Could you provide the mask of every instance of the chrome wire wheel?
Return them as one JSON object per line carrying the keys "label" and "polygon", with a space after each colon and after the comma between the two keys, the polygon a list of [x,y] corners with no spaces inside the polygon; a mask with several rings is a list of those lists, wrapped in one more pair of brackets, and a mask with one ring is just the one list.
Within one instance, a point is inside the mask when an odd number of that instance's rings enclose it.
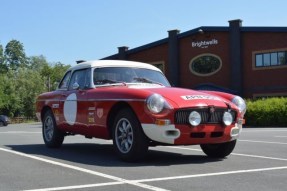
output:
{"label": "chrome wire wheel", "polygon": [[51,116],[47,116],[44,123],[43,127],[44,129],[43,128],[44,132],[43,130],[44,134],[44,138],[49,142],[52,141],[54,132],[54,125],[53,120]]}
{"label": "chrome wire wheel", "polygon": [[116,144],[120,152],[124,153],[128,153],[131,149],[133,145],[134,138],[134,134],[132,126],[128,119],[124,118],[123,118],[119,120],[116,126],[115,133],[115,138]]}

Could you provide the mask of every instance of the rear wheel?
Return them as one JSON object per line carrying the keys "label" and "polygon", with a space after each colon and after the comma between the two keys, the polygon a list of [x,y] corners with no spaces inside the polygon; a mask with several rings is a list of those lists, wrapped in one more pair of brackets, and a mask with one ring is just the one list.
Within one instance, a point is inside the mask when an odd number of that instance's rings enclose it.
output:
{"label": "rear wheel", "polygon": [[200,145],[201,148],[206,155],[213,158],[223,158],[231,154],[231,153],[234,149],[236,144],[236,140],[232,140],[234,141],[224,143],[214,144],[204,144]]}
{"label": "rear wheel", "polygon": [[42,132],[44,141],[46,146],[50,148],[58,148],[62,145],[64,138],[64,133],[59,130],[56,124],[54,116],[51,110],[47,110],[45,114],[43,119],[43,123]]}
{"label": "rear wheel", "polygon": [[126,108],[121,110],[120,110],[118,114],[116,116],[113,126],[113,144],[116,152],[121,159],[125,161],[132,162],[137,161],[141,159],[146,155],[148,148],[149,144],[149,140],[148,139],[145,135],[142,129],[141,125],[136,116],[130,109]]}

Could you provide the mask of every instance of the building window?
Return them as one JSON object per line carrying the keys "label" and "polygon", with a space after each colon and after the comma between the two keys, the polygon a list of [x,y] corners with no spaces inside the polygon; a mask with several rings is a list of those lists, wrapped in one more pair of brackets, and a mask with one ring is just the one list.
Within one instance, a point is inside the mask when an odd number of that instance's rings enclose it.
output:
{"label": "building window", "polygon": [[259,53],[255,55],[255,67],[265,67],[276,66],[287,65],[286,59],[287,53],[287,51],[281,51],[275,52],[276,51],[272,52]]}
{"label": "building window", "polygon": [[150,64],[158,68],[164,73],[165,73],[165,68],[164,61],[159,61],[155,62],[150,62]]}
{"label": "building window", "polygon": [[202,54],[192,59],[189,66],[192,73],[199,76],[209,76],[214,74],[220,70],[222,66],[222,63],[221,58],[213,54]]}

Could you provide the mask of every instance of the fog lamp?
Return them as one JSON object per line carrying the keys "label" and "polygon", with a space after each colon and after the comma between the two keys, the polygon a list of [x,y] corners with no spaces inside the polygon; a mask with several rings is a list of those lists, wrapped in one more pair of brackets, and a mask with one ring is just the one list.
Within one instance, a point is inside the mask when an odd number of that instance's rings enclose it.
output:
{"label": "fog lamp", "polygon": [[231,125],[233,121],[233,118],[230,112],[224,112],[223,119],[223,123],[227,126]]}
{"label": "fog lamp", "polygon": [[201,122],[201,117],[200,113],[196,111],[192,111],[189,116],[189,123],[193,126],[198,126]]}

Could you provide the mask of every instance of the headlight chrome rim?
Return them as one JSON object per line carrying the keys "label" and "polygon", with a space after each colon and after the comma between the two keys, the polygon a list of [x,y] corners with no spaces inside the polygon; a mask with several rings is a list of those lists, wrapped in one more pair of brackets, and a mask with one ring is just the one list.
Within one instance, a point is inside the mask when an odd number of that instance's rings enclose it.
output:
{"label": "headlight chrome rim", "polygon": [[223,116],[223,120],[222,118],[224,124],[227,126],[231,125],[233,122],[233,118],[231,113],[229,112],[224,112]]}
{"label": "headlight chrome rim", "polygon": [[245,102],[244,99],[243,100],[240,96],[236,96],[232,99],[232,103],[234,103],[238,108],[241,114],[244,115],[246,111],[247,107]]}
{"label": "headlight chrome rim", "polygon": [[193,126],[198,126],[201,122],[201,117],[200,113],[196,111],[192,111],[189,115],[189,119],[188,117],[189,123]]}
{"label": "headlight chrome rim", "polygon": [[164,109],[166,102],[165,100],[161,95],[157,94],[152,94],[152,95],[148,97],[146,102],[147,106],[147,107],[149,110],[151,112],[155,114],[161,113],[160,112]]}

